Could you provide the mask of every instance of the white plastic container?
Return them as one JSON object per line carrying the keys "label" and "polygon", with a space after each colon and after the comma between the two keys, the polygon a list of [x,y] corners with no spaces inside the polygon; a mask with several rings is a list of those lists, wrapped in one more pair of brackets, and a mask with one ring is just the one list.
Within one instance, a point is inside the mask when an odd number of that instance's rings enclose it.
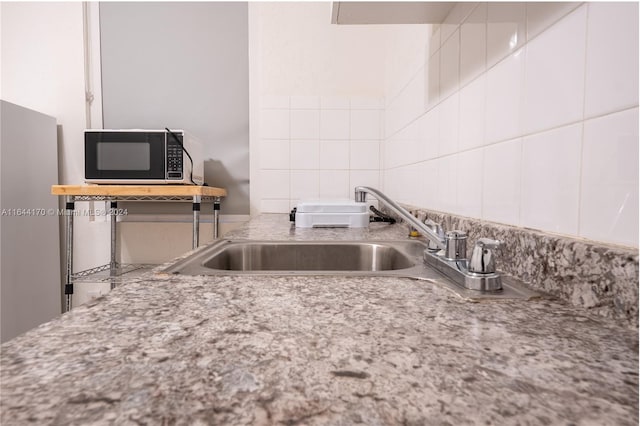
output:
{"label": "white plastic container", "polygon": [[295,216],[295,225],[299,228],[339,227],[350,228],[361,228],[368,227],[369,223],[369,214],[366,203],[359,203],[351,200],[319,201],[303,201],[298,204]]}

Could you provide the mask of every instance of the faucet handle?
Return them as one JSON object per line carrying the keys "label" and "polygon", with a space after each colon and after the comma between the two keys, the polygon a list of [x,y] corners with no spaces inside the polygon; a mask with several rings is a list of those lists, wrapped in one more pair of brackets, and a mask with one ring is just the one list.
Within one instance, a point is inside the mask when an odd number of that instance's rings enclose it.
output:
{"label": "faucet handle", "polygon": [[[441,241],[445,241],[445,234],[443,229],[441,225],[437,223],[430,219],[426,219],[424,222],[425,226],[426,226],[433,231],[439,237]],[[434,251],[441,250],[434,241],[429,241],[428,249]]]}
{"label": "faucet handle", "polygon": [[436,229],[442,231],[442,226],[436,222],[431,219],[426,219],[424,222],[425,225],[429,227],[433,230],[436,231]]}
{"label": "faucet handle", "polygon": [[495,257],[494,250],[500,249],[504,245],[503,241],[486,238],[481,238],[476,241],[468,266],[470,272],[485,274],[495,273],[496,270],[495,265]]}
{"label": "faucet handle", "polygon": [[446,232],[445,237],[445,250],[444,257],[449,260],[462,260],[466,259],[466,244],[467,236],[466,232],[458,230],[454,230]]}

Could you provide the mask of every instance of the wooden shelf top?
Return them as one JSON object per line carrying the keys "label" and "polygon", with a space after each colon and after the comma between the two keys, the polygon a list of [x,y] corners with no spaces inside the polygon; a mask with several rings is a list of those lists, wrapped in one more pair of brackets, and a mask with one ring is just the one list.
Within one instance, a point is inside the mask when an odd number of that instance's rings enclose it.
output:
{"label": "wooden shelf top", "polygon": [[227,193],[226,189],[206,186],[184,185],[52,185],[51,194],[56,195],[93,196],[164,196],[192,196],[225,197]]}

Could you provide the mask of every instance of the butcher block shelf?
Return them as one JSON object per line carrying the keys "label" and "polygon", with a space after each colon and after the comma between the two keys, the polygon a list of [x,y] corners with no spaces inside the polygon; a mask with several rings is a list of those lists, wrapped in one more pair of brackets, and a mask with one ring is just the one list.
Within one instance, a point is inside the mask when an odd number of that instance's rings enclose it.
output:
{"label": "butcher block shelf", "polygon": [[206,186],[178,185],[52,185],[52,195],[94,196],[139,197],[188,196],[219,197],[226,197],[227,193],[226,189]]}

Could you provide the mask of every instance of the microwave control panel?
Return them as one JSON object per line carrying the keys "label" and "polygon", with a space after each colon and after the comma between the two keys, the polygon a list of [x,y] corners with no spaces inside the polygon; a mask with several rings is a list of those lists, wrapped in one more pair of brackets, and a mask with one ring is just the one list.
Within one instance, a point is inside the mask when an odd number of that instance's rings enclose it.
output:
{"label": "microwave control panel", "polygon": [[[182,167],[183,163],[183,151],[181,146],[176,140],[171,137],[167,138],[167,156],[166,154],[167,162],[167,179],[182,179],[183,173]],[[176,135],[179,137],[181,135]]]}

